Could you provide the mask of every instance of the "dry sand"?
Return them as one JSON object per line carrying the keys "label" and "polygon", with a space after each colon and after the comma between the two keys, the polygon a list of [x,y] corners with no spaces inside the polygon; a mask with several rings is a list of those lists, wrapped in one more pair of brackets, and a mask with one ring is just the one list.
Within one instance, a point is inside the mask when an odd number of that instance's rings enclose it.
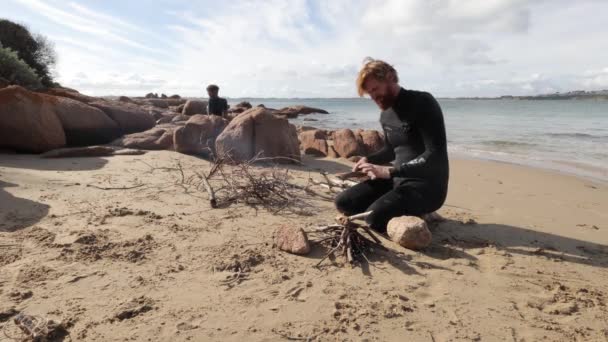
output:
{"label": "dry sand", "polygon": [[[312,198],[304,199],[312,206],[303,212],[284,211],[278,215],[240,205],[210,210],[205,193],[181,185],[181,174],[171,169],[179,162],[190,176],[190,170],[208,171],[211,164],[196,158],[169,152],[149,152],[145,155],[51,160],[21,155],[0,155],[0,325],[11,325],[1,314],[11,307],[26,313],[68,322],[73,341],[279,341],[284,340],[367,341],[607,341],[608,333],[608,186],[581,179],[513,165],[471,160],[453,160],[449,198],[440,213],[448,220],[433,226],[433,245],[421,252],[410,251],[384,240],[390,251],[372,254],[370,264],[353,268],[329,262],[318,268],[313,267],[326,250],[314,244],[311,255],[303,257],[283,253],[272,248],[273,228],[284,223],[307,229],[333,220],[335,214],[331,202]],[[326,159],[305,159],[306,167],[291,168],[295,181],[304,182],[310,176],[322,179],[314,170],[345,171],[349,164]],[[120,190],[102,190],[89,185],[101,187],[138,187]],[[239,268],[245,273],[239,279],[231,278]]]}

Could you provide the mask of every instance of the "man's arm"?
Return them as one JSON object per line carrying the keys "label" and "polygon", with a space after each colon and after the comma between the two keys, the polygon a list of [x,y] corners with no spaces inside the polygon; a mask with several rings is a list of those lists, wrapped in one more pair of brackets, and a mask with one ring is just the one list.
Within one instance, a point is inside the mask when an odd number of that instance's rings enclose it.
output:
{"label": "man's arm", "polygon": [[394,160],[395,158],[394,150],[392,146],[388,141],[386,132],[384,132],[384,147],[378,151],[375,152],[366,157],[368,163],[379,165],[385,164]]}
{"label": "man's arm", "polygon": [[425,149],[423,153],[412,160],[395,166],[391,173],[391,177],[407,177],[412,174],[416,173],[427,166],[426,165],[439,155],[439,151],[445,150],[446,146],[445,128],[443,122],[443,115],[439,104],[431,94],[425,94],[425,98],[423,104],[426,108],[423,108],[417,121],[417,125],[423,141]]}

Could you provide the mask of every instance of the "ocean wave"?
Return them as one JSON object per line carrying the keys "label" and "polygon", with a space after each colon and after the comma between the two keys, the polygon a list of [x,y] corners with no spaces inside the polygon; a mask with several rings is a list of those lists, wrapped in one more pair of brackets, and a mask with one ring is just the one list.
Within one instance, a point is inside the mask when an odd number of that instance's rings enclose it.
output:
{"label": "ocean wave", "polygon": [[576,133],[547,133],[544,135],[548,136],[560,138],[568,138],[587,139],[607,139],[608,135],[596,135],[592,134],[575,132]]}
{"label": "ocean wave", "polygon": [[505,148],[531,148],[537,146],[536,144],[527,142],[512,141],[504,140],[487,140],[489,141],[485,141],[479,142],[483,145],[494,147]]}

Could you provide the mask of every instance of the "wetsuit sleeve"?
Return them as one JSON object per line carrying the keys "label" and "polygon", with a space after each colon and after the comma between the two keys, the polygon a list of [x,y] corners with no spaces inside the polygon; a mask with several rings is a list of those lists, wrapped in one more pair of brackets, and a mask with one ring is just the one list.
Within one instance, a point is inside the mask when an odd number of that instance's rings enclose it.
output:
{"label": "wetsuit sleeve", "polygon": [[384,147],[378,151],[375,152],[366,157],[369,163],[379,165],[385,164],[394,160],[395,159],[395,155],[393,147],[388,141],[386,131],[384,131]]}
{"label": "wetsuit sleeve", "polygon": [[391,171],[391,177],[408,177],[414,174],[418,174],[426,168],[426,166],[433,163],[433,159],[439,157],[440,151],[446,150],[446,143],[445,130],[443,122],[443,115],[440,106],[434,97],[430,94],[426,94],[425,98],[421,104],[423,107],[420,112],[416,124],[424,144],[425,149],[423,153],[408,162],[397,165]]}

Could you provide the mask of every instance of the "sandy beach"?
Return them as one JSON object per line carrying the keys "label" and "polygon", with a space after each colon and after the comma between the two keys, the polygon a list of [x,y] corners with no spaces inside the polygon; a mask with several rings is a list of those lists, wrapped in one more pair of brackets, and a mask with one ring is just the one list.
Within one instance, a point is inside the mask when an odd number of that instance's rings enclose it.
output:
{"label": "sandy beach", "polygon": [[[207,172],[212,164],[201,159],[164,150],[139,156],[100,158],[42,159],[33,155],[0,154],[0,326],[9,325],[3,313],[14,310],[64,322],[73,341],[277,341],[288,340],[341,341],[602,341],[608,340],[608,186],[566,175],[509,164],[452,158],[449,196],[440,213],[446,220],[432,225],[433,242],[427,249],[414,253],[383,238],[387,251],[375,251],[368,264],[352,268],[340,259],[314,267],[327,250],[316,243],[308,256],[291,255],[273,248],[273,231],[280,225],[294,225],[310,232],[317,225],[331,223],[336,214],[331,202],[315,197],[302,197],[302,210],[285,210],[274,215],[264,209],[237,204],[211,209],[204,193],[185,184],[175,165],[182,165],[187,180],[194,170]],[[320,179],[319,169],[332,173],[349,170],[349,161],[303,157],[304,166],[289,167],[294,182],[305,184],[309,177]]]}

